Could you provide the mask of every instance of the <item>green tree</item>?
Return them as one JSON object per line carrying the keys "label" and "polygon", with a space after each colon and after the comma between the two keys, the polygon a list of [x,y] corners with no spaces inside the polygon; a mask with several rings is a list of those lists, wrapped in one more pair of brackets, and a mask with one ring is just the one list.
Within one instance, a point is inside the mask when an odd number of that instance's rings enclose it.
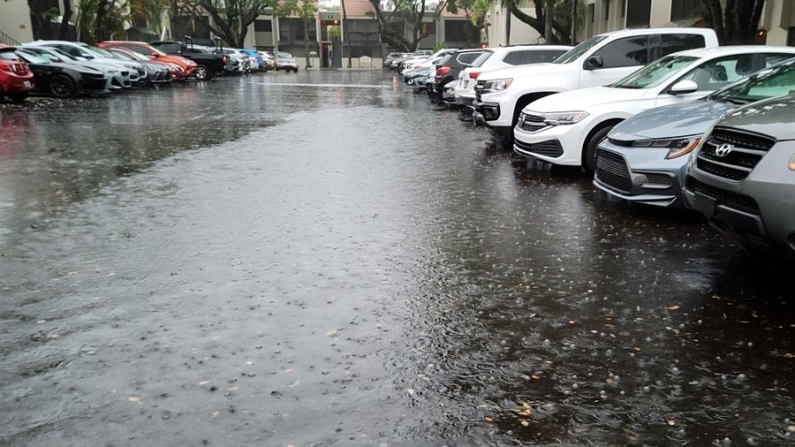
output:
{"label": "green tree", "polygon": [[375,10],[369,14],[377,23],[382,42],[393,48],[405,51],[412,51],[416,50],[421,40],[429,36],[447,6],[448,0],[443,0],[433,3],[429,0],[393,0],[390,4],[394,7],[389,10],[382,10],[380,0],[369,0]]}
{"label": "green tree", "polygon": [[741,45],[754,43],[765,0],[727,0],[723,3],[719,0],[702,0],[704,18],[708,25],[715,30],[721,45]]}
{"label": "green tree", "polygon": [[[463,12],[467,20],[473,25],[476,30],[486,30],[486,41],[488,41],[488,28],[484,26],[487,14],[494,4],[494,0],[450,0],[447,6],[447,10],[453,14],[457,14]],[[467,36],[469,46],[474,46],[480,44],[480,35],[474,36]]]}
{"label": "green tree", "polygon": [[178,10],[186,12],[216,35],[232,46],[242,48],[250,25],[256,20],[259,15],[279,10],[278,0],[183,0],[178,2],[171,2]]}
{"label": "green tree", "polygon": [[305,67],[310,67],[309,33],[310,25],[314,27],[318,9],[316,0],[285,0],[279,7],[281,15],[294,15],[298,17],[302,20],[304,31],[304,41]]}
{"label": "green tree", "polygon": [[[537,31],[540,35],[549,37],[546,41],[551,44],[572,44],[571,32],[572,20],[572,9],[576,7],[576,14],[575,21],[578,26],[584,23],[586,5],[584,0],[557,0],[554,4],[554,15],[551,20],[552,26],[549,34],[547,31],[547,15],[546,11],[547,3],[545,0],[533,0],[533,6],[535,10],[535,17],[524,12],[520,8],[521,0],[501,0],[501,5],[521,21],[529,25]],[[575,6],[571,2],[576,2]]]}

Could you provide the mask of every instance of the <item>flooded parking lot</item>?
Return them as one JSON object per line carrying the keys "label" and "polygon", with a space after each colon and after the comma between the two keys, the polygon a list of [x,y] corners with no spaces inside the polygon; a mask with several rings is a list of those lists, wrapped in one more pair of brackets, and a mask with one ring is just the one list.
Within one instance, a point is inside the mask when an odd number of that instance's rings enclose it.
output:
{"label": "flooded parking lot", "polygon": [[488,135],[409,91],[387,72],[315,72],[228,78],[94,99],[0,105],[0,446],[260,445],[265,446],[475,446],[492,445],[785,446],[795,439],[795,318],[790,263],[744,252],[689,213],[626,205],[606,198],[578,171],[549,169],[490,146]]}

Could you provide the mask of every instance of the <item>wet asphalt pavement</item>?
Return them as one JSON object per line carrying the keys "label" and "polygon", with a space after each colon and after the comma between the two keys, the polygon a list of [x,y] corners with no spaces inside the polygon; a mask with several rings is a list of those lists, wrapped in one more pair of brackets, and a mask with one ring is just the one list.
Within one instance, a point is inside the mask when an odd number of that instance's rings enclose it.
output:
{"label": "wet asphalt pavement", "polygon": [[574,446],[790,446],[795,444],[795,309],[791,264],[743,252],[690,214],[626,205],[603,196],[578,172],[531,164],[489,145],[487,132],[461,123],[455,114],[435,109],[424,96],[410,93],[389,73],[361,71],[253,75],[68,102],[36,101],[26,106],[0,105],[0,445],[5,446]]}

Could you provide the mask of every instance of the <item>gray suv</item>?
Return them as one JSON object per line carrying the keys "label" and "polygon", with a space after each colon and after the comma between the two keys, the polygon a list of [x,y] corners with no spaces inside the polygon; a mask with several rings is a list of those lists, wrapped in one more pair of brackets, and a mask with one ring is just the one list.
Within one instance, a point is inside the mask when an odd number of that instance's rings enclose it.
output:
{"label": "gray suv", "polygon": [[684,194],[687,205],[705,215],[711,224],[719,230],[736,238],[745,246],[771,250],[795,259],[795,124],[795,94],[753,103],[731,112],[718,121],[706,135],[702,144],[694,153],[689,162]]}

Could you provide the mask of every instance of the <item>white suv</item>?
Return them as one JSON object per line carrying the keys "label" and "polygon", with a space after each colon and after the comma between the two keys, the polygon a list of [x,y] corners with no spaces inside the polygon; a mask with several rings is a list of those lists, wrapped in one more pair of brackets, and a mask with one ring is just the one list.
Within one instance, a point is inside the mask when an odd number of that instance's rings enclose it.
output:
{"label": "white suv", "polygon": [[510,139],[520,111],[534,101],[548,95],[581,88],[605,85],[614,82],[635,71],[642,66],[669,54],[689,49],[718,47],[718,40],[714,30],[703,28],[659,28],[655,29],[632,29],[597,35],[583,42],[550,64],[541,64],[497,70],[479,76],[476,87],[475,121],[489,126],[492,133]]}
{"label": "white suv", "polygon": [[529,45],[525,46],[516,46],[489,48],[468,68],[462,71],[455,89],[456,103],[463,106],[471,106],[475,99],[475,85],[479,76],[485,72],[510,67],[551,62],[573,48],[569,46],[537,45]]}

